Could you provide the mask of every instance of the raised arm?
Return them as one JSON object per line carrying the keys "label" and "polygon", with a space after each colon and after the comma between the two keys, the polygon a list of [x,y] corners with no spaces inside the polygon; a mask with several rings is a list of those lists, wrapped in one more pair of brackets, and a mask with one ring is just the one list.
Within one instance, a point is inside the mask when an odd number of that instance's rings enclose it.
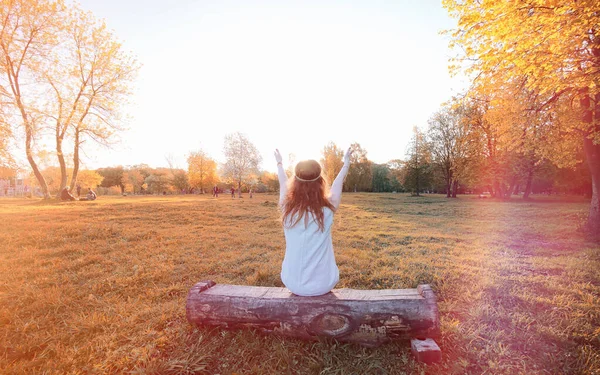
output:
{"label": "raised arm", "polygon": [[281,154],[277,148],[274,154],[275,154],[275,158],[277,162],[278,173],[278,177],[280,188],[280,192],[279,205],[282,205],[287,194],[287,186],[288,178],[286,173],[283,167]]}
{"label": "raised arm", "polygon": [[336,209],[338,208],[341,202],[341,198],[343,185],[344,180],[348,172],[350,163],[350,157],[352,152],[351,148],[348,148],[344,156],[344,164],[342,168],[335,179],[331,187],[329,200]]}

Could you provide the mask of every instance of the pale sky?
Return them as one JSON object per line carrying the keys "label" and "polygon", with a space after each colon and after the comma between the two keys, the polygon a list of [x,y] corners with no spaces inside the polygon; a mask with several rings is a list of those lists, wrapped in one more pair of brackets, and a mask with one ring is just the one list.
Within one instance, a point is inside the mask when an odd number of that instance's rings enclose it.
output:
{"label": "pale sky", "polygon": [[344,149],[355,141],[367,150],[369,159],[377,163],[405,157],[406,146],[415,125],[425,128],[429,117],[464,86],[459,79],[450,77],[447,68],[450,55],[446,36],[439,35],[440,30],[453,28],[455,24],[437,0],[359,1],[304,1],[104,0],[81,0],[82,7],[105,19],[108,26],[142,65],[130,104],[125,111],[132,118],[120,144],[111,150],[87,151],[86,168],[145,163],[153,167],[167,166],[166,157],[171,157],[180,168],[187,168],[186,154],[201,148],[222,163],[224,136],[237,130],[247,135],[263,155],[262,169],[276,170],[272,151],[277,147],[284,155],[295,153],[298,159],[319,159],[321,149],[331,140]]}

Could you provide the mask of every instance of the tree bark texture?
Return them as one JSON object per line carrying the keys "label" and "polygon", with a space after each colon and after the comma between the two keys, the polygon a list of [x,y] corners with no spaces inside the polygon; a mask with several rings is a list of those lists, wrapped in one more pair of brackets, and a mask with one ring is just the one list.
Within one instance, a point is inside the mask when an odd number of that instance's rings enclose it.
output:
{"label": "tree bark texture", "polygon": [[420,285],[415,289],[368,290],[336,289],[325,295],[313,297],[303,297],[295,295],[285,288],[226,285],[218,285],[211,281],[196,283],[187,296],[186,314],[189,322],[197,325],[220,326],[224,328],[253,328],[265,333],[272,333],[284,336],[305,339],[314,339],[321,337],[335,338],[340,341],[353,342],[370,347],[375,347],[395,339],[432,338],[439,336],[439,315],[435,296],[429,285]]}

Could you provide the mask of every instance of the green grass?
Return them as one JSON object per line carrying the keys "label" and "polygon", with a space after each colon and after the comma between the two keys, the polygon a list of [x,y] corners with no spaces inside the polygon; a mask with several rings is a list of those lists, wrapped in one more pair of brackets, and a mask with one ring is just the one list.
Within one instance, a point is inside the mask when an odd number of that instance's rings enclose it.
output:
{"label": "green grass", "polygon": [[439,300],[443,362],[429,367],[413,361],[407,342],[397,342],[373,349],[327,340],[306,342],[249,332],[190,327],[185,318],[186,293],[197,281],[211,279],[218,283],[282,286],[279,276],[285,243],[273,195],[257,195],[252,199],[211,198],[207,196],[155,197],[103,197],[93,202],[54,203],[6,199],[0,200],[0,373],[70,373],[195,374],[600,374],[600,249],[575,232],[582,214],[590,204],[580,199],[502,202],[465,197],[449,200],[439,196],[413,197],[397,194],[346,194],[335,220],[333,240],[341,278],[338,286],[361,289],[412,288],[423,282],[431,284]]}

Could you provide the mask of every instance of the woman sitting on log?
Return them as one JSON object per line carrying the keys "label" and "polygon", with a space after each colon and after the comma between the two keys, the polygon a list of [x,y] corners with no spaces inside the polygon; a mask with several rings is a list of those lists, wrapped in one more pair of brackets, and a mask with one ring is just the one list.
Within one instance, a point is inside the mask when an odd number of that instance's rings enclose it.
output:
{"label": "woman sitting on log", "polygon": [[281,277],[283,283],[292,293],[302,296],[314,296],[326,294],[332,290],[339,280],[339,271],[335,260],[332,243],[331,230],[334,214],[340,205],[343,183],[349,168],[351,151],[349,148],[344,156],[344,165],[333,183],[329,192],[327,182],[321,174],[322,169],[319,163],[314,160],[301,161],[296,165],[294,177],[289,181],[283,166],[280,152],[276,149],[275,156],[278,167],[278,175],[280,186],[280,195],[279,204],[282,211],[282,220],[286,242],[286,251],[282,266]]}

